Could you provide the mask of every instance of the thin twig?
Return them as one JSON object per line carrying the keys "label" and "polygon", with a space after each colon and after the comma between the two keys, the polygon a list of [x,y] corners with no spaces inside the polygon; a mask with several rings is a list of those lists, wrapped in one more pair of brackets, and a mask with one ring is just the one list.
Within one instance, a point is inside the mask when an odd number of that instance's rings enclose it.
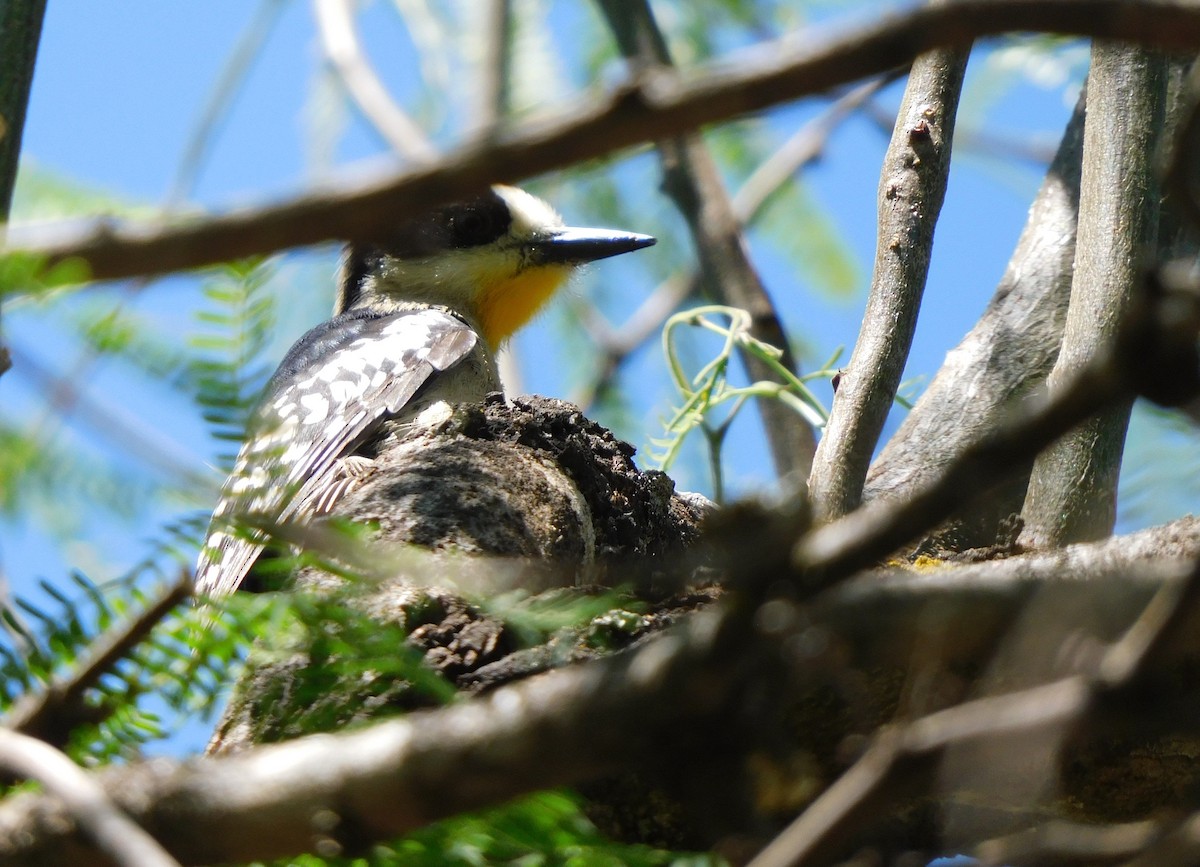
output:
{"label": "thin twig", "polygon": [[190,135],[164,206],[166,210],[174,210],[183,204],[191,194],[217,130],[225,116],[231,108],[235,98],[286,4],[283,0],[262,0],[253,18],[242,34],[225,64]]}
{"label": "thin twig", "polygon": [[[705,286],[720,302],[746,311],[751,318],[750,333],[755,338],[780,350],[779,363],[794,375],[797,366],[780,316],[748,254],[748,247],[716,164],[703,140],[695,135],[656,142],[663,168],[663,189],[684,216],[692,235]],[[637,73],[671,68],[671,59],[647,0],[598,0],[623,54]],[[816,446],[815,432],[807,420],[779,401],[757,401],[777,475],[790,477],[795,485],[803,488]],[[752,381],[771,379],[774,372],[750,353],[740,353]]]}
{"label": "thin twig", "polygon": [[924,54],[914,62],[889,147],[885,155],[879,186],[879,225],[873,279],[861,328],[848,367],[843,373],[808,482],[817,519],[827,521],[843,516],[860,504],[869,465],[898,388],[912,342],[932,254],[934,232],[948,181],[955,117],[970,48],[946,48]]}
{"label": "thin twig", "polygon": [[485,45],[481,74],[480,101],[481,133],[485,136],[494,136],[509,113],[511,96],[513,21],[511,0],[487,0],[487,14],[483,16],[486,28],[484,35]]}
{"label": "thin twig", "polygon": [[179,867],[179,862],[172,858],[157,841],[118,807],[99,782],[62,753],[36,738],[8,729],[0,728],[0,767],[21,777],[38,781],[53,795],[60,799],[81,831],[112,862],[123,867]]}
{"label": "thin twig", "polygon": [[[602,356],[595,366],[596,372],[573,400],[586,410],[610,386],[623,363],[629,356],[661,331],[662,325],[684,300],[698,292],[700,277],[698,273],[685,274],[681,272],[672,275],[661,283],[620,327],[614,328],[593,306],[580,302],[578,315],[600,350]],[[866,82],[843,95],[818,116],[805,124],[755,169],[733,196],[731,205],[736,218],[745,226],[752,225],[769,199],[807,165],[821,157],[831,136],[846,118],[887,81],[886,77]]]}
{"label": "thin twig", "polygon": [[[84,358],[70,378],[57,375],[33,356],[17,347],[12,348],[18,374],[28,379],[40,393],[50,397],[51,405],[48,410],[57,419],[63,419],[72,412],[97,433],[134,457],[195,492],[215,487],[216,482],[211,476],[195,472],[193,458],[164,436],[146,425],[143,420],[118,406],[100,401],[78,385],[82,370],[95,359],[90,356]],[[36,428],[40,435],[50,436],[43,423]]]}
{"label": "thin twig", "polygon": [[322,46],[329,63],[337,73],[351,98],[368,122],[396,154],[407,159],[420,162],[432,161],[438,153],[422,130],[394,100],[367,60],[356,31],[353,0],[314,0],[314,11]]}
{"label": "thin twig", "polygon": [[752,224],[771,197],[797,174],[801,169],[820,158],[827,148],[830,138],[842,123],[891,81],[893,76],[887,75],[860,84],[839,97],[819,115],[798,129],[790,138],[755,169],[733,196],[731,202],[734,214],[743,225]]}
{"label": "thin twig", "polygon": [[663,324],[684,300],[692,296],[698,290],[699,276],[694,274],[675,273],[660,283],[618,329],[614,328],[592,304],[581,299],[576,308],[576,315],[599,350],[601,356],[594,365],[594,374],[571,400],[586,411],[596,399],[610,388],[620,368],[631,355],[661,331]]}
{"label": "thin twig", "polygon": [[4,728],[33,735],[56,744],[63,744],[73,725],[78,721],[85,693],[105,674],[143,640],[158,623],[192,593],[191,577],[185,571],[177,580],[163,588],[139,615],[111,628],[92,642],[67,676],[56,678],[38,692],[28,694],[19,700],[3,721]]}
{"label": "thin twig", "polygon": [[638,143],[655,140],[825,90],[862,77],[881,74],[936,46],[1007,32],[1031,30],[1118,39],[1180,49],[1200,47],[1200,8],[1167,0],[960,0],[941,6],[915,8],[881,18],[838,36],[799,45],[763,45],[681,80],[674,74],[648,73],[603,101],[590,103],[487,145],[471,144],[446,154],[438,163],[364,183],[343,178],[336,186],[337,192],[316,192],[275,207],[247,210],[204,220],[118,227],[107,221],[99,226],[39,231],[27,242],[7,247],[55,261],[73,257],[84,261],[97,281],[171,272],[341,238],[368,237],[381,227],[418,214],[439,202],[462,198],[490,183],[523,178],[573,164]]}

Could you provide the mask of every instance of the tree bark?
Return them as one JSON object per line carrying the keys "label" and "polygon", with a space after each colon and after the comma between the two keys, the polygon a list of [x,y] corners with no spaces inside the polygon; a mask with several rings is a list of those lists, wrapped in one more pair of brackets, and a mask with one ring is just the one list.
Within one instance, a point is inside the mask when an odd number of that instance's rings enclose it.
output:
{"label": "tree bark", "polygon": [[944,197],[949,171],[955,116],[969,49],[940,49],[916,58],[881,173],[879,192],[879,226],[873,279],[862,326],[850,362],[841,379],[826,428],[818,447],[809,486],[817,520],[824,522],[843,516],[860,505],[868,467],[896,393],[912,341],[932,251],[934,230]]}
{"label": "tree bark", "polygon": [[[1078,237],[1074,275],[1062,346],[1047,384],[1051,392],[1113,340],[1142,281],[1142,257],[1156,246],[1160,194],[1156,176],[1158,152],[1164,127],[1167,65],[1163,54],[1110,43],[1097,43],[1093,48],[1084,141]],[[1132,400],[1107,409],[1073,430],[1040,455],[1035,462],[1022,515],[1025,526],[1021,539],[1026,546],[1045,547],[1101,538],[1111,533],[1115,520],[1117,483]]]}

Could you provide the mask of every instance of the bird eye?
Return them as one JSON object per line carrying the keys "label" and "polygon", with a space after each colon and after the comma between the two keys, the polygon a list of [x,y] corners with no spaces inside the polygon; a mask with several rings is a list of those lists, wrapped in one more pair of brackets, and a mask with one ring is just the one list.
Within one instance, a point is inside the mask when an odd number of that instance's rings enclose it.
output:
{"label": "bird eye", "polygon": [[495,240],[499,233],[489,215],[479,209],[469,209],[455,215],[451,222],[452,232],[457,245],[467,247],[485,244]]}

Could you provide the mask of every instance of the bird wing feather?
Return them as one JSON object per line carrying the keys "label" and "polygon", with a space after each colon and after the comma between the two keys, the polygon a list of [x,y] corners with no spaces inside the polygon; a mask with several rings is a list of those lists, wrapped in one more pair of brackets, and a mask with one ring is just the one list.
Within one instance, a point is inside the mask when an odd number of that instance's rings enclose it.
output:
{"label": "bird wing feather", "polygon": [[465,322],[441,310],[424,309],[379,317],[347,319],[339,334],[337,321],[309,332],[289,353],[256,412],[250,434],[225,485],[196,569],[196,589],[201,595],[222,596],[236,590],[269,540],[268,528],[296,518],[317,502],[326,510],[336,502],[340,460],[374,435],[384,420],[401,415],[420,389],[439,373],[459,364],[476,346],[478,337]]}

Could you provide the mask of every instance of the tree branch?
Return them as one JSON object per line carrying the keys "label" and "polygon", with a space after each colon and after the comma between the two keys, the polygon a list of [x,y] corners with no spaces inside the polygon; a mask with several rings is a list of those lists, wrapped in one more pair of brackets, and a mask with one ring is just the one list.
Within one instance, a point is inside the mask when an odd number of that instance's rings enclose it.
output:
{"label": "tree branch", "polygon": [[[355,732],[313,736],[200,763],[159,762],[105,771],[98,776],[116,802],[185,864],[268,859],[312,850],[316,838],[325,851],[390,838],[450,815],[546,787],[566,785],[661,754],[662,741],[654,736],[682,723],[703,727],[716,711],[711,697],[728,692],[736,672],[727,669],[731,648],[722,645],[719,621],[705,614],[682,631],[655,641],[654,649],[548,674],[466,703],[385,722]],[[0,807],[0,856],[7,863],[91,864],[95,857],[70,834],[71,814],[45,795],[18,795]]]}
{"label": "tree branch", "polygon": [[493,135],[509,114],[511,97],[513,22],[512,17],[512,0],[487,0],[485,47],[481,72],[480,103],[481,131],[485,137]]}
{"label": "tree branch", "polygon": [[[828,586],[861,569],[883,560],[926,529],[937,525],[1008,476],[1010,472],[1083,420],[1106,407],[1139,393],[1173,406],[1200,393],[1200,361],[1196,357],[1195,339],[1200,331],[1200,287],[1188,282],[1177,287],[1151,285],[1129,310],[1115,339],[1104,346],[1053,393],[1033,397],[1011,413],[1007,420],[965,449],[940,477],[904,500],[901,508],[877,501],[810,533],[798,541],[793,558],[809,588]],[[1193,158],[1185,152],[1176,158]],[[1165,282],[1169,273],[1157,275]]]}
{"label": "tree branch", "polygon": [[67,677],[56,678],[40,691],[27,694],[15,704],[3,721],[5,728],[31,735],[58,746],[65,745],[71,731],[81,719],[85,692],[92,687],[151,632],[172,610],[192,594],[191,575],[185,572],[176,581],[162,589],[138,616],[111,628],[91,643]]}
{"label": "tree branch", "polygon": [[[705,285],[722,303],[748,311],[751,319],[750,335],[781,350],[780,363],[795,374],[796,364],[783,323],[750,258],[742,230],[715,161],[700,136],[694,135],[660,140],[657,145],[663,169],[663,191],[671,198],[689,225]],[[639,74],[672,67],[666,44],[646,0],[600,0],[600,5],[625,57]],[[807,476],[816,446],[815,432],[804,418],[781,402],[761,400],[757,404],[778,476],[790,476],[800,485]],[[740,354],[752,380],[774,380],[775,374],[766,363],[744,351]]]}
{"label": "tree branch", "polygon": [[[914,791],[930,790],[935,784],[938,766],[951,749],[988,741],[1003,743],[1021,737],[1027,751],[1030,739],[1047,741],[1050,759],[1068,732],[1077,726],[1096,728],[1107,722],[1136,715],[1148,705],[1178,699],[1175,688],[1161,680],[1163,659],[1178,653],[1180,642],[1192,656],[1197,648],[1192,634],[1200,596],[1200,563],[1192,563],[1189,574],[1162,588],[1122,638],[1108,649],[1093,670],[1019,692],[979,699],[942,711],[878,735],[863,757],[752,862],[752,867],[799,867],[814,864],[845,847],[859,829],[870,823],[895,800]],[[1032,749],[1033,754],[1043,757],[1043,749]]]}
{"label": "tree branch", "polygon": [[7,221],[17,172],[27,106],[46,5],[45,0],[0,0],[0,224]]}
{"label": "tree branch", "polygon": [[[729,615],[709,611],[680,629],[651,640],[638,651],[551,673],[464,703],[337,735],[317,735],[216,760],[153,763],[105,769],[95,775],[121,809],[153,833],[183,863],[247,860],[340,846],[347,849],[396,836],[439,818],[548,786],[567,785],[617,770],[664,761],[664,745],[677,743],[681,724],[701,739],[708,726],[730,737],[726,712],[743,705],[742,689],[755,690],[753,678],[776,676],[746,658],[757,655],[757,645]],[[951,566],[933,575],[886,569],[846,583],[815,600],[796,631],[767,635],[778,646],[789,646],[787,638],[824,630],[838,637],[831,655],[864,670],[906,665],[932,632],[947,630],[963,640],[942,645],[941,665],[979,670],[992,653],[994,642],[1034,597],[1055,612],[1092,610],[1099,620],[1058,617],[1054,627],[1068,634],[1082,630],[1103,640],[1119,635],[1159,589],[1177,580],[1200,549],[1200,519],[1184,519],[1174,524],[1115,540],[997,562]],[[0,802],[0,858],[7,864],[96,863],[96,853],[72,835],[71,812],[49,795],[26,793]],[[733,559],[732,587],[767,586],[781,575],[777,562],[787,538],[756,520],[732,529],[750,553]],[[771,693],[799,691],[827,679],[831,666],[818,659],[793,673],[800,681],[771,679]],[[829,709],[821,702],[812,723]],[[951,628],[966,621],[970,631]]]}
{"label": "tree branch", "polygon": [[884,73],[937,46],[1008,32],[1029,30],[1110,38],[1182,49],[1200,47],[1200,9],[1166,0],[960,0],[943,6],[922,7],[886,17],[816,44],[763,46],[681,80],[674,74],[645,73],[639,81],[603,100],[487,144],[470,143],[430,166],[364,183],[342,179],[335,192],[316,192],[276,207],[243,211],[200,221],[61,230],[53,237],[39,233],[23,250],[53,262],[72,257],[85,261],[96,280],[164,273],[341,238],[367,237],[395,221],[415,216],[437,202],[461,198],[492,182],[522,178],[754,111],[864,77]]}
{"label": "tree branch", "polygon": [[367,61],[356,31],[353,3],[349,0],[314,0],[314,11],[323,50],[331,66],[337,73],[351,99],[368,122],[398,156],[415,161],[431,161],[438,153],[422,130],[393,99],[385,86]]}
{"label": "tree branch", "polygon": [[[1000,283],[979,322],[948,355],[945,363],[881,452],[867,475],[865,501],[901,499],[940,476],[967,448],[1006,418],[1014,401],[1044,381],[1056,359],[1068,303],[1075,245],[1085,103],[1081,95]],[[1011,480],[956,518],[955,534],[960,547],[979,547],[995,541],[999,522],[1020,510],[1028,480],[1031,459],[1023,468],[1015,468]]]}
{"label": "tree branch", "polygon": [[94,776],[87,773],[62,753],[36,738],[10,730],[0,729],[0,768],[24,778],[39,781],[47,791],[60,800],[82,833],[111,861],[124,867],[179,867],[178,862],[167,854],[155,839],[120,809]]}
{"label": "tree branch", "polygon": [[[1078,238],[1072,289],[1060,353],[1047,383],[1052,392],[1110,341],[1124,319],[1141,284],[1142,257],[1155,247],[1159,208],[1157,159],[1164,126],[1166,91],[1166,61],[1164,55],[1110,43],[1097,43],[1093,48],[1084,139]],[[1035,461],[1022,514],[1025,524],[1022,541],[1029,546],[1058,546],[1068,542],[1100,538],[1111,533],[1115,519],[1117,482],[1132,399],[1113,404],[1048,448]]]}
{"label": "tree branch", "polygon": [[[581,301],[578,305],[580,319],[602,354],[590,382],[581,387],[573,401],[586,411],[596,398],[611,386],[617,372],[628,356],[661,331],[662,325],[684,300],[696,294],[700,279],[699,273],[679,271],[662,282],[621,326],[614,328],[593,308]],[[732,197],[731,206],[735,216],[743,227],[752,225],[770,198],[808,164],[820,158],[833,132],[874,93],[887,83],[887,78],[878,78],[857,86],[840,97],[818,116],[802,126],[781,146],[756,168]]]}
{"label": "tree branch", "polygon": [[872,454],[895,397],[912,342],[932,252],[934,230],[947,186],[955,118],[969,49],[943,49],[922,55],[914,63],[881,173],[879,193],[879,225],[873,280],[861,329],[847,370],[843,373],[809,481],[815,513],[820,522],[839,518],[859,505]]}

